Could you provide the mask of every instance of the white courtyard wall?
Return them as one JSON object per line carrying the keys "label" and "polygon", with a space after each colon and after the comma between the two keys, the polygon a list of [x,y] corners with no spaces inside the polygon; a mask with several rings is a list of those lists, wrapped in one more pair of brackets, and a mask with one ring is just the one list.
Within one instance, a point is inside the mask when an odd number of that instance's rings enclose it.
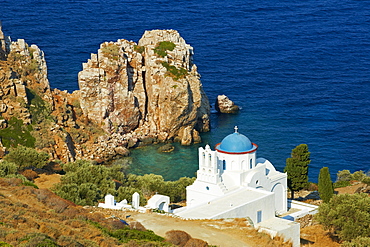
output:
{"label": "white courtyard wall", "polygon": [[[271,206],[274,202],[274,194],[269,192],[266,196],[253,201],[249,201],[242,205],[236,208],[231,206],[230,210],[222,212],[216,216],[212,217],[213,219],[232,218],[241,218],[248,217],[252,220],[255,225],[260,221],[264,221],[271,218],[275,217],[275,211]],[[261,213],[261,217],[262,218],[258,219],[258,214],[259,210]]]}
{"label": "white courtyard wall", "polygon": [[196,180],[192,185],[189,186],[188,185],[186,189],[187,207],[191,207],[195,205],[201,204],[215,199],[219,197],[224,195],[224,193],[218,184],[210,184],[205,182],[199,181]]}

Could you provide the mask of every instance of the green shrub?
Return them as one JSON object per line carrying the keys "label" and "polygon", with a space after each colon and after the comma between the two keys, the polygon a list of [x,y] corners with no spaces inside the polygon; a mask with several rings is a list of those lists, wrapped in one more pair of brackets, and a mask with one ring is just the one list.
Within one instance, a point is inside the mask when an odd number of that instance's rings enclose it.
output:
{"label": "green shrub", "polygon": [[0,247],[11,247],[13,246],[5,242],[1,241],[0,242]]}
{"label": "green shrub", "polygon": [[350,181],[351,179],[351,174],[349,170],[341,170],[343,171],[338,171],[337,174],[337,180],[336,180],[337,182],[344,181]]}
{"label": "green shrub", "polygon": [[358,237],[350,241],[346,241],[340,245],[343,247],[369,247],[370,245],[370,237]]}
{"label": "green shrub", "polygon": [[114,179],[123,179],[123,175],[116,166],[109,168],[102,165],[93,165],[91,162],[83,160],[79,160],[75,162],[68,163],[63,166],[63,170],[67,173],[61,178],[61,182],[54,187],[53,191],[58,195],[65,199],[70,200],[80,205],[93,205],[108,194],[116,194]]}
{"label": "green shrub", "polygon": [[366,177],[364,178],[363,178],[362,182],[368,185],[369,187],[370,183],[370,177]]}
{"label": "green shrub", "polygon": [[176,46],[173,42],[167,41],[161,41],[163,42],[159,42],[154,49],[154,53],[155,53],[161,57],[163,57],[167,56],[167,50],[169,51],[173,51]]}
{"label": "green shrub", "polygon": [[365,173],[361,170],[359,171],[354,172],[351,176],[351,180],[361,181],[366,177]]}
{"label": "green shrub", "polygon": [[8,124],[8,128],[0,129],[0,133],[1,139],[3,146],[8,147],[6,148],[15,147],[19,145],[20,145],[28,147],[34,147],[35,145],[35,138],[31,135],[32,127],[33,126],[28,125],[24,125],[22,120],[13,117],[9,120]]}
{"label": "green shrub", "polygon": [[[162,62],[162,65],[166,68],[167,72],[166,75],[171,76],[174,80],[178,80],[184,78],[188,73],[188,71],[187,70],[183,68],[179,68],[179,69],[172,65],[168,65],[170,64],[166,62]],[[173,88],[175,88],[178,86],[176,85],[177,86]]]}
{"label": "green shrub", "polygon": [[30,181],[24,181],[23,184],[25,186],[30,186],[35,188],[38,189],[38,186]]}
{"label": "green shrub", "polygon": [[27,88],[26,87],[26,92],[29,103],[29,110],[31,114],[32,123],[34,124],[38,124],[45,120],[49,119],[50,120],[52,119],[51,116],[52,109],[50,105],[50,104],[45,101],[34,91]]}
{"label": "green shrub", "polygon": [[33,74],[39,71],[39,66],[37,60],[33,59],[32,59],[22,67],[23,69],[22,75],[25,76]]}
{"label": "green shrub", "polygon": [[[102,226],[98,223],[97,222],[89,221],[89,223],[99,229],[104,233],[114,238],[115,238],[122,243],[126,243],[130,241],[131,240],[139,240],[147,242],[163,242],[164,238],[159,236],[155,234],[154,233],[153,231],[149,230],[142,231],[134,229],[130,229],[129,227],[126,227],[122,229],[115,230],[111,230],[107,228]],[[167,244],[163,245],[166,246]]]}
{"label": "green shrub", "polygon": [[4,161],[0,162],[0,177],[4,177],[8,175],[15,174],[16,174],[18,169],[17,170],[17,165],[11,162],[10,162],[3,160]]}
{"label": "green shrub", "polygon": [[142,55],[145,51],[145,47],[144,46],[134,45],[134,49],[135,51],[141,53]]}
{"label": "green shrub", "polygon": [[351,185],[350,181],[338,181],[333,184],[334,188],[339,188],[346,187]]}
{"label": "green shrub", "polygon": [[42,233],[31,233],[21,240],[22,244],[18,245],[21,247],[31,247],[35,246],[40,247],[56,247],[60,246],[55,242],[56,241],[47,235]]}
{"label": "green shrub", "polygon": [[364,193],[360,193],[358,194],[348,194],[334,195],[328,203],[324,203],[319,206],[318,212],[315,217],[325,228],[331,230],[335,234],[337,234],[341,240],[349,241],[358,237],[366,237],[370,236],[370,197]]}
{"label": "green shrub", "polygon": [[7,154],[3,159],[9,162],[12,162],[17,165],[19,170],[22,170],[30,167],[41,168],[48,164],[47,163],[49,159],[49,155],[45,152],[37,152],[35,149],[22,146],[18,146],[18,147],[10,149],[9,154]]}

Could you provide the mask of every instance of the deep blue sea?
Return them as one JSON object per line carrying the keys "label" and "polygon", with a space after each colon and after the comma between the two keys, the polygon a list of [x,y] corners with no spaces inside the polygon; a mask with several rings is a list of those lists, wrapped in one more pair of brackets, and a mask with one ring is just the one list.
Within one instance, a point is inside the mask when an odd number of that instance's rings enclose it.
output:
{"label": "deep blue sea", "polygon": [[[188,43],[194,47],[195,53],[194,61],[198,67],[204,88],[212,104],[218,94],[225,94],[243,109],[238,115],[222,115],[212,114],[212,131],[202,136],[204,141],[201,145],[208,143],[212,146],[219,142],[238,125],[240,132],[259,145],[257,156],[267,158],[280,170],[284,169],[286,160],[294,147],[302,143],[308,144],[312,160],[309,171],[310,180],[316,182],[320,167],[328,166],[334,180],[337,171],[343,169],[368,171],[370,164],[370,0],[331,0],[283,1],[263,0],[256,1],[244,0],[181,0],[177,1],[119,0],[73,0],[51,1],[24,0],[20,3],[8,0],[1,0],[0,5],[0,19],[3,25],[3,32],[14,40],[24,38],[28,44],[36,44],[45,52],[51,86],[64,90],[72,91],[78,89],[77,74],[92,53],[96,53],[100,43],[123,38],[137,42],[146,29],[176,29]],[[133,151],[133,172],[162,174],[166,179],[176,179],[182,176],[193,176],[197,168],[197,146],[183,147],[176,145],[176,152],[169,154],[158,154],[153,146]]]}

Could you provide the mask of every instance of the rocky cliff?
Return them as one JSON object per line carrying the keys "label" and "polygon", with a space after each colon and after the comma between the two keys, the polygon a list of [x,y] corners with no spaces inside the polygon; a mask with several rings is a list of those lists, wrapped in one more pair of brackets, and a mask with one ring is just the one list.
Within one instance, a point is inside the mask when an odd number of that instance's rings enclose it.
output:
{"label": "rocky cliff", "polygon": [[47,68],[43,52],[35,45],[30,46],[22,39],[11,42],[9,38],[3,35],[0,24],[0,129],[1,145],[8,148],[19,144],[44,150],[50,153],[53,158],[66,162],[78,159],[106,160],[129,153],[128,148],[155,142],[178,141],[185,145],[200,141],[199,132],[209,130],[209,102],[202,88],[196,66],[192,63],[193,49],[175,30],[161,30],[147,31],[137,44],[131,41],[123,40],[103,43],[97,53],[91,55],[91,59],[83,65],[83,69],[78,76],[79,90],[72,93],[50,88],[47,76]]}
{"label": "rocky cliff", "polygon": [[132,132],[137,138],[153,137],[161,141],[179,140],[185,145],[199,141],[199,131],[209,131],[209,102],[202,88],[197,68],[192,62],[193,48],[174,30],[155,30],[146,31],[138,43],[122,40],[102,44],[97,54],[92,54],[90,60],[84,64],[83,69],[79,74],[80,97],[81,107],[84,113],[89,119],[102,126],[107,132],[124,134]]}

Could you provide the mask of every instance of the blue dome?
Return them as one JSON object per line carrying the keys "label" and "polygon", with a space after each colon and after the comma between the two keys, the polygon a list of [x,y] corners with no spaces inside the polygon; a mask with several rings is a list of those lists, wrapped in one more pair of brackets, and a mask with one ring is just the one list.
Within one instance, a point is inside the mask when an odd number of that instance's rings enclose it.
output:
{"label": "blue dome", "polygon": [[250,140],[244,135],[237,132],[235,132],[225,137],[217,148],[218,150],[226,152],[246,152],[250,151],[255,148],[254,147]]}

